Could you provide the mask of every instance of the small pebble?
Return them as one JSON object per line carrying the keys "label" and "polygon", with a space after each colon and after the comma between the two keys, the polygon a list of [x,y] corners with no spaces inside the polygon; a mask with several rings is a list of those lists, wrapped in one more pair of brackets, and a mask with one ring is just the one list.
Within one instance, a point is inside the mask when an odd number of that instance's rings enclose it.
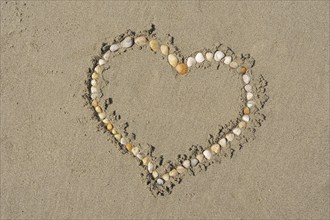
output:
{"label": "small pebble", "polygon": [[168,56],[168,60],[169,64],[173,67],[176,67],[178,63],[178,61],[177,57],[173,54],[169,54]]}
{"label": "small pebble", "polygon": [[108,61],[110,57],[111,52],[109,49],[105,54],[104,52],[103,59],[106,61]]}
{"label": "small pebble", "polygon": [[243,115],[242,118],[243,121],[248,122],[250,119],[249,115]]}
{"label": "small pebble", "polygon": [[126,145],[127,144],[127,140],[123,137],[120,139],[120,143],[123,145]]}
{"label": "small pebble", "polygon": [[190,166],[190,160],[186,160],[184,161],[183,161],[182,165],[186,168],[188,169]]}
{"label": "small pebble", "polygon": [[234,134],[238,136],[241,134],[241,129],[239,128],[234,128],[233,131]]}
{"label": "small pebble", "polygon": [[136,45],[141,46],[145,45],[147,41],[146,37],[144,36],[140,36],[136,38],[135,39],[134,41]]}
{"label": "small pebble", "polygon": [[220,61],[225,55],[222,51],[216,51],[214,55],[214,60],[216,61]]}
{"label": "small pebble", "polygon": [[195,158],[194,158],[192,159],[191,160],[191,166],[194,167],[199,163],[199,160]]}
{"label": "small pebble", "polygon": [[150,48],[154,51],[158,51],[160,46],[159,47],[159,42],[156,40],[154,39],[150,41],[149,44]]}
{"label": "small pebble", "polygon": [[121,134],[115,134],[114,136],[117,141],[121,140],[122,136]]}
{"label": "small pebble", "polygon": [[175,68],[178,73],[182,75],[184,75],[188,73],[188,66],[186,64],[182,63],[178,64]]}
{"label": "small pebble", "polygon": [[240,127],[238,128],[244,128],[248,125],[247,124],[245,121],[241,121],[238,126]]}
{"label": "small pebble", "polygon": [[179,165],[176,169],[179,174],[181,174],[187,171],[186,170],[186,169],[182,166]]}
{"label": "small pebble", "polygon": [[102,120],[106,117],[106,113],[104,112],[102,112],[98,114],[99,118]]}
{"label": "small pebble", "polygon": [[137,147],[133,147],[132,150],[133,155],[136,156],[139,152],[139,148]]}
{"label": "small pebble", "polygon": [[134,146],[130,143],[129,142],[126,146],[126,148],[129,152],[132,151],[133,147]]}
{"label": "small pebble", "polygon": [[114,44],[110,46],[110,51],[112,52],[116,52],[118,49],[119,51],[120,45],[118,44]]}
{"label": "small pebble", "polygon": [[252,90],[252,86],[250,84],[246,84],[248,85],[244,85],[246,86],[244,87],[247,92],[251,92]]}
{"label": "small pebble", "polygon": [[158,172],[156,171],[152,171],[152,174],[153,178],[157,178],[158,176]]}
{"label": "small pebble", "polygon": [[[218,144],[213,144],[210,148],[213,153],[218,154],[220,151],[220,145]],[[204,154],[207,159],[208,159],[206,155]]]}
{"label": "small pebble", "polygon": [[250,113],[250,108],[249,107],[245,107],[243,108],[243,112],[245,115],[249,115]]}
{"label": "small pebble", "polygon": [[211,52],[207,52],[205,56],[207,58],[205,59],[211,62],[213,59],[213,54]]}
{"label": "small pebble", "polygon": [[232,59],[232,57],[231,56],[227,56],[225,57],[223,62],[225,63],[223,64],[227,64],[227,65],[231,63]]}
{"label": "small pebble", "polygon": [[168,173],[164,173],[166,174],[162,175],[162,179],[165,181],[168,181],[170,177]]}
{"label": "small pebble", "polygon": [[[154,166],[150,161],[148,164],[147,170],[148,168],[149,173],[152,173],[153,169],[154,171]],[[134,149],[134,148],[133,147],[133,149]]]}
{"label": "small pebble", "polygon": [[201,163],[203,161],[204,157],[204,155],[202,154],[200,154],[196,156],[196,159]]}
{"label": "small pebble", "polygon": [[103,67],[99,65],[97,65],[94,70],[95,72],[99,74],[103,72]]}
{"label": "small pebble", "polygon": [[255,102],[251,100],[247,102],[247,105],[250,109],[254,104],[255,106]]}
{"label": "small pebble", "polygon": [[147,166],[150,161],[150,160],[149,156],[147,156],[143,158],[142,161],[143,165],[146,166]]}
{"label": "small pebble", "polygon": [[200,52],[196,54],[195,59],[197,63],[202,63],[205,59],[202,53]]}
{"label": "small pebble", "polygon": [[221,147],[226,147],[227,142],[225,138],[223,138],[219,140],[219,143]]}
{"label": "small pebble", "polygon": [[247,100],[251,100],[253,98],[253,94],[251,92],[247,92],[246,96],[247,98]]}
{"label": "small pebble", "polygon": [[230,142],[234,140],[234,134],[232,133],[230,133],[226,135],[226,138],[228,142]]}
{"label": "small pebble", "polygon": [[164,184],[164,180],[160,178],[158,179],[157,180],[157,184],[162,185]]}
{"label": "small pebble", "polygon": [[106,64],[106,61],[104,59],[100,59],[98,62],[98,64],[102,66],[102,65]]}
{"label": "small pebble", "polygon": [[161,45],[160,49],[162,54],[167,56],[169,53],[169,47],[166,45]]}
{"label": "small pebble", "polygon": [[191,67],[196,64],[196,60],[192,57],[188,57],[187,62],[187,66],[190,67]]}
{"label": "small pebble", "polygon": [[230,67],[235,69],[238,68],[238,63],[234,61],[229,64]]}
{"label": "small pebble", "polygon": [[128,36],[128,37],[125,38],[121,43],[121,47],[126,48],[128,48],[132,46],[134,42],[132,38]]}
{"label": "small pebble", "polygon": [[174,177],[175,177],[179,174],[178,173],[176,169],[172,169],[169,173],[169,176]]}
{"label": "small pebble", "polygon": [[250,76],[249,76],[245,74],[244,74],[242,78],[243,78],[243,82],[246,84],[248,84],[250,81]]}
{"label": "small pebble", "polygon": [[246,67],[242,66],[239,71],[239,73],[244,74],[246,73],[247,69]]}
{"label": "small pebble", "polygon": [[204,155],[206,159],[210,160],[212,156],[212,155],[211,151],[207,149],[207,150],[204,151],[203,154]]}

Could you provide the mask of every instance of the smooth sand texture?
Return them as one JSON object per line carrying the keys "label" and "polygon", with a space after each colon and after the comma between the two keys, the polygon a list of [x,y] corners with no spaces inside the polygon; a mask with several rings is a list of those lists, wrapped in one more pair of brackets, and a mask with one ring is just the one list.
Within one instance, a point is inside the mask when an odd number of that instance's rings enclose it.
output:
{"label": "smooth sand texture", "polygon": [[[298,218],[329,219],[329,2],[225,2],[118,2],[66,2],[62,1],[52,2],[31,1],[25,2],[2,2],[1,10],[1,219],[8,219],[97,219],[162,219],[166,218],[187,219],[229,219],[236,218],[277,219]],[[137,31],[147,29],[150,23],[155,24],[159,35],[164,36],[169,33],[174,36],[176,45],[184,52],[189,53],[221,42],[229,46],[236,52],[250,53],[256,60],[255,72],[262,73],[268,82],[268,94],[270,98],[265,107],[266,120],[256,134],[256,138],[231,159],[221,164],[213,165],[205,172],[185,178],[182,184],[178,185],[170,196],[154,198],[142,183],[136,162],[118,152],[96,128],[97,122],[91,119],[91,110],[84,106],[84,100],[81,96],[85,87],[86,71],[90,64],[91,57],[98,53],[102,42],[129,29]],[[161,106],[168,108],[180,102],[174,97],[179,87],[171,84],[179,82],[168,77],[144,79],[134,77],[130,79],[128,74],[167,73],[166,64],[150,55],[144,57],[148,62],[157,61],[151,65],[135,61],[125,67],[117,65],[126,75],[114,75],[117,84],[109,90],[117,97],[117,107],[126,116],[137,120],[131,126],[141,138],[160,145],[158,151],[170,157],[185,150],[188,144],[207,141],[207,134],[218,122],[214,123],[212,118],[219,112],[217,120],[225,120],[231,116],[230,109],[237,109],[237,101],[227,98],[235,95],[235,91],[226,85],[217,92],[213,88],[205,92],[205,98],[186,95],[184,89],[179,94],[196,101],[189,101],[167,111]],[[212,70],[200,71],[188,79],[195,94],[203,93],[206,86],[200,82],[214,86],[211,78]],[[119,103],[120,92],[125,92],[125,78],[131,87],[123,96],[124,103]],[[130,100],[137,107],[143,104],[139,109],[140,115],[128,109]],[[138,100],[133,99],[134,92],[147,98]],[[165,125],[167,129],[158,133],[154,130]],[[129,61],[135,55],[128,55],[121,60]],[[196,124],[184,123],[197,118]],[[184,115],[172,114],[176,112],[190,112]],[[156,87],[159,82],[166,90]]]}

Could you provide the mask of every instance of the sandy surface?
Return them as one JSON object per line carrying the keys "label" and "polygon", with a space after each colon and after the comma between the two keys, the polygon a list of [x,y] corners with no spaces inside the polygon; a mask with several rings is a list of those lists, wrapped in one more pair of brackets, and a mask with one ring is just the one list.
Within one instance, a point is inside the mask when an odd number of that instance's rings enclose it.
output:
{"label": "sandy surface", "polygon": [[[15,2],[1,1],[1,213],[1,219],[162,219],[166,218],[223,219],[243,218],[266,219],[308,218],[329,220],[329,2],[324,1],[314,2],[195,2],[101,2],[43,2],[39,1]],[[211,166],[207,171],[186,178],[176,187],[170,196],[154,198],[140,179],[140,171],[133,159],[118,152],[103,133],[97,131],[97,122],[91,118],[92,112],[84,105],[85,101],[82,97],[85,87],[86,72],[91,63],[91,58],[98,53],[101,43],[129,29],[137,31],[147,29],[151,23],[156,24],[157,34],[164,36],[169,33],[174,36],[176,45],[188,53],[222,42],[231,47],[235,52],[251,53],[256,60],[255,72],[262,73],[268,83],[268,94],[270,98],[264,109],[266,120],[256,134],[256,139],[250,142],[230,160]],[[130,127],[141,140],[155,144],[158,152],[170,158],[184,151],[192,143],[206,143],[208,132],[215,130],[219,121],[229,120],[237,109],[236,90],[229,84],[233,83],[229,77],[219,81],[213,80],[212,69],[198,71],[182,81],[174,79],[165,63],[148,54],[135,52],[117,61],[114,65],[118,72],[112,79],[114,83],[109,92],[113,93],[115,106],[124,118],[131,120]],[[164,73],[164,78],[147,77],[155,72]]]}

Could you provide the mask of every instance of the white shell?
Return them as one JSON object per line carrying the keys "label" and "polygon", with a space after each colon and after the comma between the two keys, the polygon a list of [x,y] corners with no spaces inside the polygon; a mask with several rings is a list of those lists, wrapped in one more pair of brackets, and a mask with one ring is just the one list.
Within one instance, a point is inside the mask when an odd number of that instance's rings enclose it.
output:
{"label": "white shell", "polygon": [[103,70],[103,69],[104,68],[99,65],[97,65],[94,69],[95,72],[101,74]]}
{"label": "white shell", "polygon": [[142,160],[144,157],[144,155],[140,153],[139,153],[135,156],[139,159]]}
{"label": "white shell", "polygon": [[127,144],[127,140],[125,138],[121,138],[120,142],[122,145],[126,145]]}
{"label": "white shell", "polygon": [[106,113],[104,112],[99,113],[98,115],[101,120],[105,119],[106,115]]}
{"label": "white shell", "polygon": [[248,122],[250,119],[249,115],[243,115],[242,120],[246,122]]}
{"label": "white shell", "polygon": [[228,65],[229,64],[230,64],[232,60],[231,56],[227,56],[225,57],[223,62]]}
{"label": "white shell", "polygon": [[146,44],[147,40],[145,36],[140,36],[136,38],[135,39],[134,41],[136,45],[141,46]]}
{"label": "white shell", "polygon": [[242,78],[243,78],[243,82],[246,84],[248,84],[250,81],[250,76],[249,76],[245,74],[244,74]]}
{"label": "white shell", "polygon": [[230,142],[234,140],[234,134],[232,133],[230,133],[226,135],[227,142],[228,141]]}
{"label": "white shell", "polygon": [[219,142],[220,146],[225,147],[226,145],[226,140],[227,139],[223,138],[222,139],[221,138]]}
{"label": "white shell", "polygon": [[91,99],[93,99],[93,100],[97,98],[98,97],[98,93],[95,93],[91,94]]}
{"label": "white shell", "polygon": [[202,154],[200,154],[196,156],[196,159],[200,162],[202,162],[204,158],[204,155]]}
{"label": "white shell", "polygon": [[211,62],[213,58],[213,54],[211,52],[207,52],[205,56],[207,60]]}
{"label": "white shell", "polygon": [[107,62],[103,59],[100,59],[98,62],[99,65],[103,65]]}
{"label": "white shell", "polygon": [[92,93],[97,93],[98,92],[96,87],[92,86],[91,89],[91,93],[94,94]]}
{"label": "white shell", "polygon": [[107,61],[109,60],[111,51],[109,49],[105,54],[104,52],[103,59]]}
{"label": "white shell", "polygon": [[196,166],[199,162],[199,160],[195,158],[191,159],[191,165],[192,167]]}
{"label": "white shell", "polygon": [[204,155],[206,159],[210,160],[212,156],[212,155],[211,151],[207,149],[207,150],[204,151],[203,154]]}
{"label": "white shell", "polygon": [[205,59],[202,53],[200,52],[196,54],[195,59],[197,63],[202,63]]}
{"label": "white shell", "polygon": [[247,105],[250,109],[255,103],[254,101],[248,101],[247,104]]}
{"label": "white shell", "polygon": [[93,79],[92,81],[91,79],[91,84],[92,86],[96,86],[97,85],[97,81]]}
{"label": "white shell", "polygon": [[246,86],[244,87],[247,92],[251,92],[252,90],[252,86],[250,84],[246,84],[248,85],[244,85]]}
{"label": "white shell", "polygon": [[133,147],[132,149],[132,153],[134,156],[138,156],[137,155],[139,152],[139,148],[137,147]]}
{"label": "white shell", "polygon": [[241,129],[239,128],[234,128],[233,131],[234,134],[238,136],[241,134]]}
{"label": "white shell", "polygon": [[220,61],[225,55],[222,51],[216,51],[214,55],[214,60],[216,61]]}
{"label": "white shell", "polygon": [[124,48],[128,48],[132,46],[134,42],[132,38],[128,36],[129,37],[127,37],[121,42],[121,46]]}
{"label": "white shell", "polygon": [[117,51],[120,47],[120,45],[118,44],[114,44],[110,46],[110,51],[113,52]]}
{"label": "white shell", "polygon": [[169,54],[168,57],[168,61],[171,66],[174,67],[177,65],[178,61],[177,57],[173,54]]}
{"label": "white shell", "polygon": [[251,100],[253,98],[253,94],[250,92],[249,92],[245,95],[247,96],[247,100]]}
{"label": "white shell", "polygon": [[190,166],[190,160],[186,160],[184,161],[183,161],[182,165],[186,168],[188,169]]}
{"label": "white shell", "polygon": [[234,61],[229,64],[230,67],[235,69],[238,68],[238,63]]}
{"label": "white shell", "polygon": [[106,118],[102,121],[104,124],[108,124],[110,121],[110,120]]}
{"label": "white shell", "polygon": [[196,64],[196,60],[192,57],[188,57],[187,62],[187,66],[190,67],[191,67]]}
{"label": "white shell", "polygon": [[160,49],[162,54],[164,55],[168,55],[169,53],[169,47],[166,45],[161,45]]}
{"label": "white shell", "polygon": [[157,184],[162,185],[164,184],[164,180],[159,178],[158,180],[157,178]]}
{"label": "white shell", "polygon": [[154,171],[154,166],[150,161],[148,164],[147,170],[148,168],[149,173],[152,173],[153,169]]}

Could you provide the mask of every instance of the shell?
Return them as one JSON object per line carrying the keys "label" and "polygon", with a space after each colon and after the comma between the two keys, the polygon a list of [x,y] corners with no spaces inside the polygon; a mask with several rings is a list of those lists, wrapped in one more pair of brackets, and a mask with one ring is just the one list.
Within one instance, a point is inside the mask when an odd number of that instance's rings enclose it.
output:
{"label": "shell", "polygon": [[231,63],[232,59],[232,57],[231,56],[227,56],[225,57],[223,62],[225,63],[223,64],[227,64],[227,65]]}
{"label": "shell", "polygon": [[230,133],[226,135],[226,138],[228,142],[230,142],[234,140],[234,134],[232,133]]}
{"label": "shell", "polygon": [[117,141],[121,140],[122,136],[121,134],[115,134],[114,136],[116,140],[119,140]]}
{"label": "shell", "polygon": [[129,142],[126,146],[126,148],[129,152],[132,151],[133,147],[134,146],[130,143]]}
{"label": "shell", "polygon": [[168,56],[168,60],[169,64],[173,67],[176,67],[178,63],[178,58],[173,54],[169,54]]}
{"label": "shell", "polygon": [[207,150],[204,151],[203,154],[204,155],[206,159],[210,160],[212,156],[212,155],[211,151],[207,149]]}
{"label": "shell", "polygon": [[238,128],[244,128],[248,125],[247,124],[245,121],[241,121],[238,126],[240,127]]}
{"label": "shell", "polygon": [[202,162],[204,158],[204,155],[202,154],[200,154],[196,156],[196,159],[200,162]]}
{"label": "shell", "polygon": [[91,80],[91,85],[94,86],[98,85],[97,84],[97,81],[94,79]]}
{"label": "shell", "polygon": [[190,160],[186,160],[184,161],[183,161],[182,165],[186,168],[188,169],[190,166]]}
{"label": "shell", "polygon": [[106,113],[104,112],[100,112],[98,115],[101,120],[102,120],[106,117]]}
{"label": "shell", "polygon": [[247,72],[247,68],[243,66],[241,67],[240,68],[239,73],[244,74]]}
{"label": "shell", "polygon": [[120,143],[123,145],[126,145],[127,143],[127,141],[124,137],[120,139]]}
{"label": "shell", "polygon": [[243,113],[246,115],[250,114],[250,108],[248,107],[244,107],[243,109]]}
{"label": "shell", "polygon": [[247,107],[251,108],[251,106],[252,108],[254,104],[255,106],[255,102],[251,100],[247,102]]}
{"label": "shell", "polygon": [[219,143],[221,147],[226,147],[227,142],[225,138],[223,138],[219,140]]}
{"label": "shell", "polygon": [[191,163],[190,161],[192,167],[195,167],[199,162],[199,160],[195,158],[191,159]]}
{"label": "shell", "polygon": [[192,57],[188,57],[187,62],[187,66],[190,67],[191,67],[196,64],[196,60]]}
{"label": "shell", "polygon": [[178,64],[175,68],[178,73],[182,75],[184,75],[188,73],[188,66],[186,64],[182,63]]}
{"label": "shell", "polygon": [[234,61],[229,64],[230,67],[235,69],[238,68],[238,63]]}
{"label": "shell", "polygon": [[245,85],[244,89],[248,92],[251,92],[252,90],[252,86],[250,84],[246,84],[248,85]]}
{"label": "shell", "polygon": [[158,172],[157,171],[153,171],[152,174],[153,178],[157,178],[158,176]]}
{"label": "shell", "polygon": [[214,60],[216,61],[220,61],[225,55],[222,51],[216,51],[214,55]]}
{"label": "shell", "polygon": [[206,59],[207,60],[211,62],[213,59],[213,53],[209,52],[208,51],[205,55]]}
{"label": "shell", "polygon": [[156,40],[154,39],[149,42],[149,47],[150,45],[151,50],[156,51],[158,51],[160,46],[159,47],[159,42]]}
{"label": "shell", "polygon": [[243,115],[242,118],[243,121],[248,122],[250,119],[249,115]]}
{"label": "shell", "polygon": [[95,80],[99,78],[99,74],[94,72],[91,77],[93,77],[91,78]]}
{"label": "shell", "polygon": [[95,94],[91,94],[91,99],[95,100],[98,96],[98,93],[93,93]]}
{"label": "shell", "polygon": [[127,48],[131,47],[134,43],[133,39],[131,38],[133,37],[129,37],[129,36],[125,38],[121,43],[121,47],[126,48]]}
{"label": "shell", "polygon": [[249,76],[245,74],[244,74],[242,78],[243,78],[243,82],[246,84],[248,84],[250,81],[250,76]]}
{"label": "shell", "polygon": [[[213,153],[218,154],[220,151],[220,145],[218,144],[213,144],[210,148]],[[206,155],[205,157],[207,158]]]}
{"label": "shell", "polygon": [[95,93],[99,92],[98,91],[96,87],[92,86],[91,89],[90,89],[92,94]]}
{"label": "shell", "polygon": [[97,107],[99,103],[98,102],[97,100],[93,100],[92,102],[92,106],[95,107]]}
{"label": "shell", "polygon": [[247,92],[246,96],[247,98],[247,100],[251,100],[253,98],[253,94],[251,92]]}
{"label": "shell", "polygon": [[141,46],[145,45],[147,42],[147,38],[144,36],[138,36],[140,37],[136,37],[134,41],[136,45]]}
{"label": "shell", "polygon": [[113,135],[118,134],[118,132],[114,127],[111,131],[111,132]]}
{"label": "shell", "polygon": [[106,61],[108,61],[110,57],[111,52],[109,49],[105,54],[104,52],[103,59]]}
{"label": "shell", "polygon": [[149,162],[148,165],[147,170],[148,168],[149,173],[152,173],[153,169],[154,171],[154,167],[153,163]]}
{"label": "shell", "polygon": [[239,136],[241,133],[241,129],[239,128],[234,128],[232,132],[236,135]]}
{"label": "shell", "polygon": [[178,167],[176,169],[179,174],[181,174],[187,171],[186,170],[183,166],[178,165],[180,166],[176,166]]}
{"label": "shell", "polygon": [[112,123],[108,123],[107,126],[107,130],[111,131],[113,128],[113,127]]}
{"label": "shell", "polygon": [[164,184],[164,180],[160,178],[158,179],[157,180],[157,184],[162,185]]}
{"label": "shell", "polygon": [[94,70],[95,72],[99,74],[103,72],[104,68],[102,66],[98,65],[97,65]]}
{"label": "shell", "polygon": [[168,181],[170,177],[168,173],[164,173],[166,174],[162,175],[162,179],[165,181]]}
{"label": "shell", "polygon": [[143,158],[142,161],[143,165],[146,166],[147,166],[150,161],[150,160],[149,156],[147,156]]}
{"label": "shell", "polygon": [[115,52],[120,49],[120,45],[118,44],[112,44],[110,47],[110,51],[113,52]]}
{"label": "shell", "polygon": [[174,177],[175,177],[179,174],[178,173],[176,169],[172,169],[169,173],[169,176]]}
{"label": "shell", "polygon": [[96,106],[95,109],[95,110],[97,113],[101,113],[102,112],[102,108],[100,106]]}
{"label": "shell", "polygon": [[141,153],[139,153],[135,156],[139,159],[142,160],[144,157],[145,156]]}
{"label": "shell", "polygon": [[102,122],[107,125],[109,123],[110,123],[109,119],[107,118],[105,118]]}
{"label": "shell", "polygon": [[102,66],[102,65],[106,64],[106,61],[104,59],[100,59],[98,62],[98,64]]}
{"label": "shell", "polygon": [[166,45],[161,45],[160,49],[162,54],[167,56],[169,53],[169,47]]}
{"label": "shell", "polygon": [[133,147],[132,150],[133,155],[136,156],[139,152],[139,148],[137,147]]}
{"label": "shell", "polygon": [[205,59],[202,53],[200,52],[196,54],[195,59],[197,63],[202,63]]}

